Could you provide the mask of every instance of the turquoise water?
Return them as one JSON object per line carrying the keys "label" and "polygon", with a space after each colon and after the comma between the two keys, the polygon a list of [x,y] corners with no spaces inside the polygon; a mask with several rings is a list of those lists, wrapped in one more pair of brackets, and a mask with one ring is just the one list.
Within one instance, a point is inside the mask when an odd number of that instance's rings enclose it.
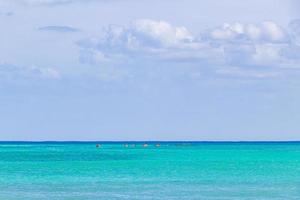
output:
{"label": "turquoise water", "polygon": [[93,143],[0,143],[0,199],[6,200],[25,199],[81,199],[103,199],[107,200],[118,199],[142,200],[146,199],[179,200],[191,199],[216,200],[287,200],[300,199],[300,143],[161,143],[160,148],[151,143],[146,149],[140,144],[126,148],[120,143],[106,143],[97,149]]}

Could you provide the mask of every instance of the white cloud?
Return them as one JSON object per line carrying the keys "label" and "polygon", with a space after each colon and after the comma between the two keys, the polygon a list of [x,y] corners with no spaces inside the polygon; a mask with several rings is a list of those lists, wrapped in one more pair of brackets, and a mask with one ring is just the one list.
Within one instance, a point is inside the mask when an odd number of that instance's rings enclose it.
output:
{"label": "white cloud", "polygon": [[267,40],[268,41],[277,42],[286,41],[288,39],[283,29],[275,23],[270,21],[266,21],[268,22],[263,22],[261,26],[262,33],[263,39]]}
{"label": "white cloud", "polygon": [[164,21],[156,21],[144,19],[133,22],[131,29],[132,32],[136,39],[139,36],[149,40],[155,41],[159,42],[159,45],[164,47],[171,48],[181,47],[181,45],[192,43],[194,39],[191,33],[184,27],[175,27],[168,23]]}
{"label": "white cloud", "polygon": [[[207,56],[213,56],[217,57],[222,54],[222,50],[217,48],[211,48],[210,45],[200,42],[184,27],[180,26],[178,27],[164,21],[156,21],[145,19],[134,21],[131,25],[126,27],[113,25],[107,27],[104,32],[104,36],[99,38],[90,38],[80,41],[79,44],[82,49],[83,54],[82,58],[87,58],[86,61],[91,63],[97,61],[107,61],[109,60],[116,61],[116,59],[122,60],[143,58],[143,59],[166,60],[183,60],[206,59]],[[94,57],[94,61],[90,60]]]}
{"label": "white cloud", "polygon": [[251,41],[254,42],[285,42],[289,39],[287,34],[285,32],[280,26],[275,23],[271,21],[266,21],[259,24],[258,25],[252,24],[243,24],[238,22],[234,23],[224,23],[223,26],[217,28],[210,31],[209,32],[207,37],[210,39],[217,40],[235,41],[237,40],[247,42]]}
{"label": "white cloud", "polygon": [[108,27],[106,31],[106,36],[100,45],[107,45],[112,47],[121,48],[125,48],[132,51],[139,50],[148,51],[149,53],[153,52],[160,52],[164,49],[168,48],[170,49],[175,48],[179,49],[184,48],[194,48],[196,44],[191,33],[184,27],[176,27],[164,21],[156,21],[144,19],[134,21],[129,27],[114,26],[114,25]]}
{"label": "white cloud", "polygon": [[281,68],[298,68],[300,61],[298,54],[295,54],[296,45],[290,33],[274,22],[268,21],[259,24],[225,23],[222,26],[203,33],[198,36],[194,35],[186,28],[182,26],[174,26],[167,22],[143,19],[135,21],[127,27],[112,25],[107,27],[104,32],[103,37],[86,39],[79,42],[81,49],[81,61],[90,64],[109,65],[110,63],[114,66],[124,63],[134,65],[149,61],[166,62],[174,63],[185,62],[191,62],[198,66],[208,65],[217,70],[221,65],[225,68],[229,66],[240,67],[239,71],[235,70],[225,70],[228,75],[230,72],[244,76],[243,69],[253,77],[261,78],[269,76],[259,72],[257,76],[254,75],[255,68],[272,68],[274,71],[270,77],[275,77],[275,70]]}
{"label": "white cloud", "polygon": [[296,53],[300,51],[299,50],[297,43],[295,39],[300,34],[296,33],[297,23],[293,21],[290,26],[293,26],[294,32],[289,31],[278,25],[275,22],[267,21],[259,24],[252,24],[234,23],[230,24],[226,23],[221,27],[211,30],[203,35],[204,39],[214,45],[224,49],[224,56],[227,65],[236,66],[243,68],[265,67],[272,68],[275,70],[279,68],[300,68],[299,61],[300,56]]}

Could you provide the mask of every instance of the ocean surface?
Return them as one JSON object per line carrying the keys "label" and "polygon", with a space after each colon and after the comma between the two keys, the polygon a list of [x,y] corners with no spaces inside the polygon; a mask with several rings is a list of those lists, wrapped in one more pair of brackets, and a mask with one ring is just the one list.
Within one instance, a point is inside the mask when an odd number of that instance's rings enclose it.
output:
{"label": "ocean surface", "polygon": [[0,145],[0,200],[28,200],[43,199],[56,200],[60,199],[81,200],[97,199],[110,200],[120,199],[141,200],[154,200],[158,199],[165,200],[279,200],[300,200],[300,143],[295,142],[277,143],[241,143],[177,142],[160,142],[160,147],[154,146],[159,142],[149,143],[149,147],[143,147],[142,143],[130,143],[126,148],[123,143],[101,143],[101,148],[96,148],[96,143],[59,143],[47,142],[43,143],[3,142]]}

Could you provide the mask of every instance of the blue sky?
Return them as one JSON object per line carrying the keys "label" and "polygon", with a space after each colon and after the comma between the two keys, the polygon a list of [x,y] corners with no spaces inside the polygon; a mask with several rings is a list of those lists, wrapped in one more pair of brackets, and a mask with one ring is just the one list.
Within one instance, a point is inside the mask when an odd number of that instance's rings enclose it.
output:
{"label": "blue sky", "polygon": [[299,91],[300,81],[300,17],[298,13],[299,3],[295,0],[244,0],[212,0],[208,1],[196,0],[69,0],[0,0],[0,21],[1,27],[0,44],[0,140],[300,140],[300,95]]}

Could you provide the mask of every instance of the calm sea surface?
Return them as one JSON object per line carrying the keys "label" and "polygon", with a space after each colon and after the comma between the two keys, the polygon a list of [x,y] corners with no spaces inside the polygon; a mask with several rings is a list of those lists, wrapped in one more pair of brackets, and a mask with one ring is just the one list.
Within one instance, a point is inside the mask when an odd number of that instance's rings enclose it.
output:
{"label": "calm sea surface", "polygon": [[142,147],[142,142],[135,145],[131,142],[127,148],[121,143],[102,143],[101,148],[95,148],[96,143],[0,143],[0,200],[13,200],[18,199],[22,200],[47,199],[51,200],[62,199],[78,200],[95,199],[111,200],[118,199],[142,200],[147,199],[205,200],[300,200],[300,143],[160,143],[161,147],[157,147],[151,142],[147,148]]}

